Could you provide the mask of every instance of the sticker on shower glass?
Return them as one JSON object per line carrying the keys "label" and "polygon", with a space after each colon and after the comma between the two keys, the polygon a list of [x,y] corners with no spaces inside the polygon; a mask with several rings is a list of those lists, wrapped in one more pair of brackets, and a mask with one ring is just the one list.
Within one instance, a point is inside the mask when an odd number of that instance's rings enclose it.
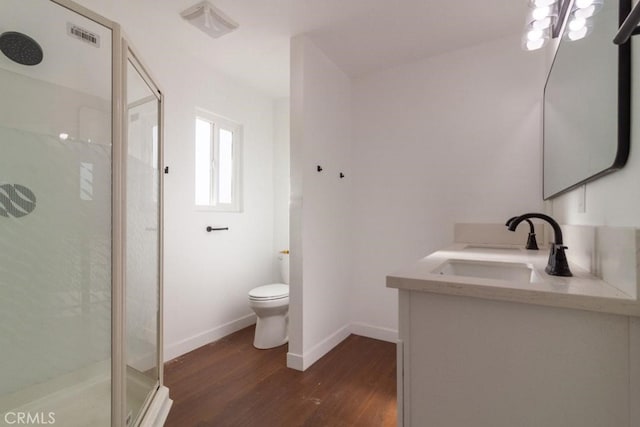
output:
{"label": "sticker on shower glass", "polygon": [[77,25],[71,23],[67,23],[67,34],[73,37],[83,41],[96,47],[100,47],[100,36],[88,30]]}
{"label": "sticker on shower glass", "polygon": [[17,218],[25,216],[32,212],[36,206],[36,195],[28,188],[19,184],[2,184],[0,187],[0,217],[4,217],[8,218],[11,216]]}

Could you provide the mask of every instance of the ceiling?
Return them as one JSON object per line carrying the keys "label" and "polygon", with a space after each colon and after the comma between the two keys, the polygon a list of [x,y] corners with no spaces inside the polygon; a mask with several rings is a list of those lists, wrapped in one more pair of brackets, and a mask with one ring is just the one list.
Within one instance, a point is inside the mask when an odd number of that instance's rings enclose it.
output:
{"label": "ceiling", "polygon": [[[291,36],[306,33],[345,73],[355,77],[406,62],[498,38],[521,33],[527,11],[528,0],[236,0],[209,0],[240,25],[238,30],[214,40],[183,19],[179,13],[201,0],[75,0],[80,4],[122,24],[124,31],[134,37],[132,41],[144,39],[146,46],[156,46],[160,52],[169,55],[177,49],[199,58],[212,68],[246,85],[253,87],[274,98],[285,97],[289,94],[289,49]],[[33,5],[30,1],[10,0],[4,9],[20,10]],[[23,13],[27,17],[35,14]]]}
{"label": "ceiling", "polygon": [[344,71],[351,76],[360,76],[383,68],[494,39],[522,32],[528,5],[528,0],[465,0],[461,1],[443,0],[210,0],[213,4],[239,23],[239,29],[218,39],[211,39],[179,17],[179,13],[199,0],[155,0],[159,7],[170,9],[176,21],[182,24],[181,35],[193,53],[208,59],[214,68],[244,81],[275,97],[289,96],[289,41],[292,36],[305,33]]}

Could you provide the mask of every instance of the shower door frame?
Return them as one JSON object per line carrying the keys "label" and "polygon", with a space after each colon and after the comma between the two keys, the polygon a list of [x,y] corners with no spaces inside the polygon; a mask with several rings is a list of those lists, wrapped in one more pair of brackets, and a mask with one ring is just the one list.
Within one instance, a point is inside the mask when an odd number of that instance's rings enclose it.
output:
{"label": "shower door frame", "polygon": [[140,411],[143,416],[138,418],[141,426],[155,425],[158,420],[164,420],[172,403],[168,395],[168,389],[163,386],[163,225],[164,198],[163,194],[164,184],[163,161],[164,143],[164,97],[139,57],[123,36],[120,25],[71,0],[49,0],[112,30],[112,94],[112,136],[112,194],[111,199],[112,221],[112,229],[111,334],[111,427],[126,427],[126,333],[125,328],[126,302],[125,298],[126,254],[126,160],[127,154],[126,117],[126,65],[130,56],[134,59],[138,72],[155,91],[158,101],[159,114],[158,119],[159,215],[158,240],[159,267],[158,301],[157,350],[158,378],[154,392],[150,395]]}
{"label": "shower door frame", "polygon": [[[159,180],[158,197],[158,291],[157,334],[157,349],[156,358],[158,377],[153,392],[148,395],[138,415],[139,425],[146,424],[145,416],[159,391],[163,388],[163,245],[164,191],[164,96],[134,47],[130,45],[126,37],[121,37],[121,85],[126,89],[122,92],[121,129],[122,150],[120,162],[122,170],[122,205],[123,209],[121,213],[123,219],[126,218],[126,179],[128,148],[128,130],[126,125],[128,121],[127,101],[125,96],[127,85],[127,66],[130,61],[136,71],[153,92],[157,100],[158,116],[158,176]],[[126,397],[126,332],[125,328],[126,320],[126,281],[123,277],[122,307],[123,313],[121,317],[122,323],[122,362],[118,368],[122,370],[119,374],[123,383],[124,394]],[[126,271],[126,222],[121,225],[123,233],[122,243],[123,271]],[[121,399],[122,415],[126,417],[126,399]]]}

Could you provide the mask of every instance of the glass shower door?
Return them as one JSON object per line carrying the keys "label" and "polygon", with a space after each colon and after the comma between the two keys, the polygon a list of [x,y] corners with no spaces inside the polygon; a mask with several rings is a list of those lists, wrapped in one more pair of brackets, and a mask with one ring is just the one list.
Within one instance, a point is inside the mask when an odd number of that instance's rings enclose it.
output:
{"label": "glass shower door", "polygon": [[147,411],[159,420],[171,405],[167,387],[161,387],[162,243],[162,140],[162,96],[121,36],[119,25],[68,0],[0,0],[0,426],[21,424],[75,427],[126,427],[138,425]]}
{"label": "glass shower door", "polygon": [[161,265],[161,231],[159,227],[161,211],[160,138],[160,94],[133,55],[129,53],[127,64],[127,129],[128,143],[126,165],[126,196],[127,204],[126,227],[126,316],[126,390],[127,420],[135,425],[159,385],[159,364],[158,355]]}
{"label": "glass shower door", "polygon": [[47,0],[1,0],[0,5],[0,210],[0,425],[25,424],[24,420],[31,420],[31,424],[51,424],[63,426],[110,426],[111,397],[112,169],[112,29]]}

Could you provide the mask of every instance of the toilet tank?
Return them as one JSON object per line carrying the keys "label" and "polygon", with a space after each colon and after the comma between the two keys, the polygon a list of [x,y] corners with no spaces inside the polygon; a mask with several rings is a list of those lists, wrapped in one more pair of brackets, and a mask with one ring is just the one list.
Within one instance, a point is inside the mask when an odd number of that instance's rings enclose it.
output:
{"label": "toilet tank", "polygon": [[280,265],[280,270],[281,278],[284,284],[289,284],[289,250],[284,250],[280,252],[278,257]]}

